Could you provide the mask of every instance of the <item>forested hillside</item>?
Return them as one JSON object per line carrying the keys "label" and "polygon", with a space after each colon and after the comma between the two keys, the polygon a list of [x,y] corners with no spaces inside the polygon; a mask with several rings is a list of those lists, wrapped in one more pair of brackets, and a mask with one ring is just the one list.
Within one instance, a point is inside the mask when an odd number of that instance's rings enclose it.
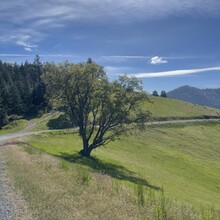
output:
{"label": "forested hillside", "polygon": [[199,89],[194,87],[188,86],[184,86],[180,87],[167,93],[168,97],[181,100],[183,101],[195,103],[202,105],[208,106],[216,108],[220,108],[220,88],[218,89]]}
{"label": "forested hillside", "polygon": [[26,62],[21,64],[17,64],[5,63],[0,60],[0,127],[8,123],[12,115],[27,116],[31,114],[35,114],[46,106],[46,101],[44,97],[45,91],[45,87],[43,81],[41,80],[41,76],[43,73],[43,66],[40,60],[39,56],[36,56],[33,63]]}

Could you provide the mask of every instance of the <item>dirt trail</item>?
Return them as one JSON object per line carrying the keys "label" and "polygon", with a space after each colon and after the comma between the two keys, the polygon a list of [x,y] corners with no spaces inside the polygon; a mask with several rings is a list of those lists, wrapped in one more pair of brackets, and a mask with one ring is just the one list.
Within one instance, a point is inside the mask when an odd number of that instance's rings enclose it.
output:
{"label": "dirt trail", "polygon": [[36,122],[35,122],[32,120],[30,120],[28,126],[23,129],[22,131],[27,131],[35,127],[35,126],[48,119],[51,118],[56,115],[60,113],[59,112],[55,112],[46,117],[41,119],[42,120],[40,120]]}

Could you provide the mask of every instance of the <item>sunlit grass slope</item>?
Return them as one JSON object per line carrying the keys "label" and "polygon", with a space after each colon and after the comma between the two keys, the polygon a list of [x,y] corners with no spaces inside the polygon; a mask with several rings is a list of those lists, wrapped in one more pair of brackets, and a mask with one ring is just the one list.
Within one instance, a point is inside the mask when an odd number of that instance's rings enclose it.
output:
{"label": "sunlit grass slope", "polygon": [[172,118],[179,117],[191,117],[212,116],[220,116],[220,109],[216,109],[208,107],[181,101],[169,98],[165,98],[159,97],[149,96],[151,102],[146,102],[144,105],[145,108],[149,110],[152,114],[153,117],[174,117]]}
{"label": "sunlit grass slope", "polygon": [[26,127],[27,125],[28,127],[28,121],[24,119],[19,119],[21,120],[17,120],[12,122],[0,129],[0,135],[6,134],[8,133],[12,133],[20,131]]}
{"label": "sunlit grass slope", "polygon": [[[218,109],[211,108],[177,100],[168,98],[149,96],[151,102],[146,102],[143,104],[143,108],[151,112],[151,117],[156,120],[166,119],[165,120],[192,118],[202,118],[205,116],[215,116],[220,117],[220,110]],[[11,122],[10,124],[3,127],[0,131],[0,135],[2,134],[11,133],[19,131],[23,129],[32,123],[36,123],[36,125],[28,129],[29,131],[33,131],[51,129],[56,129],[65,127],[65,125],[62,121],[62,113],[58,114],[55,114],[50,117],[51,113],[47,113],[38,118],[28,121],[23,119]],[[50,124],[51,121],[51,126]]]}
{"label": "sunlit grass slope", "polygon": [[[220,123],[218,122],[206,122],[186,125],[169,125],[148,127],[145,132],[138,132],[124,138],[120,141],[116,141],[110,144],[105,148],[101,148],[93,152],[92,155],[99,159],[104,171],[114,178],[120,179],[124,183],[131,184],[138,179],[132,178],[125,178],[113,174],[110,169],[106,164],[112,164],[123,167],[130,172],[136,177],[140,176],[147,182],[150,187],[154,188],[163,187],[167,196],[171,198],[198,206],[206,206],[213,205],[220,210]],[[76,163],[78,163],[77,154],[81,147],[81,142],[77,134],[61,132],[59,133],[35,135],[30,141],[31,145],[48,153]],[[93,171],[100,172],[100,167],[97,168],[86,163],[81,163],[81,165],[86,166]]]}

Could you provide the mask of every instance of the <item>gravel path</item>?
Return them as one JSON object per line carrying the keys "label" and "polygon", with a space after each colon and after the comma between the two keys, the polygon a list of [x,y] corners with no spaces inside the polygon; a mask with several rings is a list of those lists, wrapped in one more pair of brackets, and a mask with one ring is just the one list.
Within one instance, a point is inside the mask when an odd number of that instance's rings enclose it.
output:
{"label": "gravel path", "polygon": [[[0,220],[36,220],[33,216],[31,211],[29,210],[28,205],[21,194],[19,192],[14,186],[12,180],[9,176],[7,172],[7,163],[6,165],[7,160],[6,156],[4,152],[4,147],[0,145]],[[7,147],[15,147],[11,145],[9,145],[11,146],[7,145]]]}
{"label": "gravel path", "polygon": [[9,185],[6,178],[5,169],[5,163],[0,151],[0,220],[14,220],[14,218],[12,216],[12,208],[13,206],[9,198],[9,196],[8,194],[10,190],[10,183]]}

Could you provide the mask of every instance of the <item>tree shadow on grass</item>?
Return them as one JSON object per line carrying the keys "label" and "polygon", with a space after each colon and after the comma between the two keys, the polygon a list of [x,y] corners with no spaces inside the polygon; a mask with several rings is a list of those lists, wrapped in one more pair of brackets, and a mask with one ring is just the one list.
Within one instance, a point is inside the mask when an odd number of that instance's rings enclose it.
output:
{"label": "tree shadow on grass", "polygon": [[55,156],[63,159],[72,163],[74,163],[86,166],[93,170],[93,171],[102,173],[111,176],[111,177],[116,179],[128,181],[137,184],[141,184],[146,186],[155,190],[160,190],[160,187],[151,184],[143,178],[137,177],[137,174],[133,172],[122,166],[107,162],[101,160],[95,157],[87,158],[83,157],[80,155],[76,154],[72,154],[60,153],[61,155],[59,156],[55,155]]}
{"label": "tree shadow on grass", "polygon": [[[60,155],[52,155],[58,158],[60,158],[72,163],[78,164],[89,167],[92,171],[97,172],[108,175],[113,178],[120,180],[128,181],[135,184],[141,184],[150,188],[158,191],[162,189],[161,188],[157,186],[150,184],[149,182],[142,178],[137,176],[137,174],[133,172],[122,166],[107,162],[101,160],[95,157],[87,158],[80,156],[82,155],[76,154],[69,154],[61,152],[60,151]],[[42,150],[36,149],[35,147],[28,143],[14,139],[12,140],[0,143],[0,147],[6,147],[9,145],[21,145],[26,146],[26,151],[31,154],[34,154],[38,152],[45,152]]]}
{"label": "tree shadow on grass", "polygon": [[59,129],[74,128],[75,126],[74,122],[71,121],[73,120],[69,120],[67,116],[65,114],[61,114],[59,117],[51,119],[48,121],[47,125],[50,130],[53,129]]}

